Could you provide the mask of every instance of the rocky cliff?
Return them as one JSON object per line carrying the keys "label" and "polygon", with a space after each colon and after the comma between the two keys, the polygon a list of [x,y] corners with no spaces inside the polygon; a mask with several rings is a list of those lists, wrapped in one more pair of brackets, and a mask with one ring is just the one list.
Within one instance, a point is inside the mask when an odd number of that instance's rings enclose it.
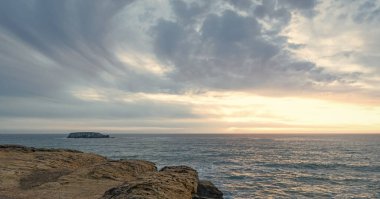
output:
{"label": "rocky cliff", "polygon": [[222,194],[211,182],[205,181],[200,181],[196,170],[186,166],[173,166],[165,167],[158,171],[154,163],[141,160],[110,160],[99,155],[72,150],[60,149],[42,149],[13,145],[0,145],[0,198],[15,199],[38,198],[45,199],[56,198],[66,199],[76,198],[87,199],[99,198],[106,199],[137,198],[146,198],[189,199],[193,198],[202,199],[223,198]]}

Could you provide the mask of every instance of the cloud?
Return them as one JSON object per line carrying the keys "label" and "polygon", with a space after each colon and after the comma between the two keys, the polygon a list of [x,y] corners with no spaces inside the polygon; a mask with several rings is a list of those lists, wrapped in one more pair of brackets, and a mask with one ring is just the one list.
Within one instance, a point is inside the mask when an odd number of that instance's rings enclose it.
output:
{"label": "cloud", "polygon": [[0,109],[0,118],[28,118],[51,119],[79,119],[99,119],[108,120],[117,119],[121,120],[136,119],[141,119],[145,120],[149,119],[182,118],[197,118],[197,115],[192,113],[191,107],[183,106],[183,104],[169,103],[162,102],[158,103],[154,100],[142,98],[137,101],[104,101],[97,99],[80,98],[83,100],[70,100],[60,101],[35,97],[26,99],[17,97],[10,97],[6,98],[2,97],[0,99],[1,104]]}
{"label": "cloud", "polygon": [[380,41],[378,36],[380,29],[378,28],[379,22],[371,20],[356,20],[358,16],[364,19],[379,7],[379,1],[366,1],[362,2],[350,1],[336,1],[332,2],[328,1],[320,1],[314,10],[319,14],[312,19],[307,18],[297,15],[293,17],[293,21],[286,29],[286,35],[289,41],[303,47],[291,49],[298,57],[306,57],[312,62],[326,71],[331,74],[336,74],[339,78],[339,86],[336,87],[336,92],[358,92],[364,95],[375,97],[374,93],[379,91],[373,86],[380,83],[377,80],[380,74],[376,64],[379,60],[377,55],[380,50],[377,45]]}
{"label": "cloud", "polygon": [[298,9],[314,9],[317,3],[317,0],[285,0],[283,1],[279,1],[279,3],[282,3],[289,6],[290,7]]}
{"label": "cloud", "polygon": [[[276,3],[276,1],[265,1],[258,3],[241,1],[235,2],[227,2],[240,9],[244,5],[251,7],[252,11],[245,10],[241,11],[221,6],[218,10],[206,13],[202,6],[210,5],[198,5],[194,2],[190,4],[180,1],[175,1],[172,5],[175,20],[171,19],[159,19],[156,25],[152,27],[154,38],[154,48],[157,56],[167,63],[174,65],[175,69],[171,75],[173,79],[196,87],[224,89],[249,89],[262,88],[275,89],[282,88],[284,84],[293,89],[305,89],[305,85],[311,88],[317,85],[329,84],[339,78],[334,74],[326,72],[322,68],[307,60],[297,57],[288,50],[288,46],[292,46],[281,33],[290,22],[292,13],[298,10],[312,10],[317,3],[312,1],[305,3],[298,1],[288,1],[284,3]],[[183,15],[192,19],[185,21]],[[191,13],[192,9],[197,10]]]}
{"label": "cloud", "polygon": [[1,15],[0,20],[1,42],[5,44],[0,49],[2,53],[1,58],[2,72],[0,77],[2,85],[0,95],[44,95],[55,97],[63,92],[67,92],[79,85],[104,86],[117,87],[124,90],[159,90],[163,87],[170,86],[164,78],[157,76],[151,76],[148,71],[145,73],[135,70],[135,66],[130,66],[118,57],[124,45],[128,45],[130,33],[124,29],[118,29],[118,15],[128,12],[127,8],[132,5],[134,1],[66,1],[62,2],[46,1],[33,1],[27,2],[15,0],[17,1],[1,2]]}
{"label": "cloud", "polygon": [[[210,89],[228,89],[283,88],[284,82],[295,89],[303,88],[307,85],[328,84],[339,78],[308,60],[298,57],[288,50],[288,46],[297,45],[287,41],[282,32],[290,23],[294,12],[301,10],[313,10],[317,4],[315,1],[274,1],[252,2],[244,1],[230,2],[198,2],[168,1],[172,14],[159,16],[153,9],[151,17],[156,17],[156,21],[150,20],[143,8],[149,5],[145,2],[121,1],[98,2],[86,1],[67,1],[63,2],[39,1],[24,2],[20,1],[2,2],[2,17],[0,23],[2,34],[1,40],[13,47],[2,47],[3,54],[2,95],[56,95],[57,90],[63,95],[79,85],[106,87],[115,87],[122,90],[136,92],[183,92],[187,90]],[[123,21],[125,17],[131,17],[133,12],[133,21]],[[15,51],[34,55],[26,57]],[[146,69],[146,65],[156,68],[151,70]],[[251,9],[238,10],[245,6]],[[146,36],[138,36],[145,31]],[[129,37],[137,39],[130,42]],[[135,61],[144,59],[153,61]],[[13,56],[10,60],[6,54]],[[160,59],[152,59],[155,55]]]}
{"label": "cloud", "polygon": [[352,16],[354,21],[357,23],[370,22],[376,22],[380,20],[380,6],[377,4],[380,2],[372,1],[364,1],[363,3],[362,1],[356,13]]}
{"label": "cloud", "polygon": [[0,117],[5,118],[55,118],[59,119],[86,118],[118,119],[144,118],[191,118],[195,117],[190,108],[181,104],[170,104],[142,98],[137,101],[117,101],[113,100],[103,101],[89,100],[85,97],[89,88],[105,95],[120,95],[113,92],[103,93],[111,88],[121,93],[158,92],[170,92],[177,89],[178,85],[164,77],[167,69],[149,53],[136,49],[129,49],[128,38],[136,33],[128,26],[137,22],[131,22],[120,24],[120,19],[134,10],[134,1],[58,1],[15,1],[0,2],[0,40],[2,44],[0,48]]}
{"label": "cloud", "polygon": [[[2,72],[2,78],[7,86],[3,88],[1,94],[11,93],[18,94],[49,92],[51,90],[61,91],[62,84],[66,84],[74,80],[83,79],[91,80],[91,78],[109,70],[104,63],[109,61],[110,56],[105,47],[103,36],[106,32],[107,21],[112,17],[113,13],[123,5],[118,3],[113,2],[106,5],[101,2],[94,3],[87,1],[81,1],[79,4],[74,1],[57,2],[47,1],[25,1],[11,1],[1,2],[1,12],[0,25],[2,32],[2,42],[10,44],[1,48],[3,53],[2,62],[2,66],[6,72]],[[9,54],[14,57],[9,59],[3,54]],[[94,13],[95,9],[99,12]]]}
{"label": "cloud", "polygon": [[180,44],[183,38],[181,37],[184,35],[184,31],[180,25],[174,22],[166,20],[160,20],[157,24],[155,28],[156,39],[154,45],[156,54],[165,57],[169,57],[173,55],[181,46]]}

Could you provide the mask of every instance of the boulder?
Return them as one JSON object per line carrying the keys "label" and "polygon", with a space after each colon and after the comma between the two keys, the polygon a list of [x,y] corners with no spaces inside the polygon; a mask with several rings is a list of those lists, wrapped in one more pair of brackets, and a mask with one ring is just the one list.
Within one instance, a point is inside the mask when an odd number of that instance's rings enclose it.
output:
{"label": "boulder", "polygon": [[223,194],[212,182],[205,180],[200,180],[199,182],[198,180],[197,194],[192,198],[195,199],[221,199],[223,198]]}

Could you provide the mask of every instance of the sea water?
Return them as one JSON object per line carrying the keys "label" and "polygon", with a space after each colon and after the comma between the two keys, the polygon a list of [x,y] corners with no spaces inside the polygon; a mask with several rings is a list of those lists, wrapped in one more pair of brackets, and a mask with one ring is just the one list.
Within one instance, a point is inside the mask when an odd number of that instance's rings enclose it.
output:
{"label": "sea water", "polygon": [[329,198],[380,198],[380,135],[147,135],[115,134],[113,139],[69,139],[64,135],[55,134],[47,135],[40,135],[0,134],[0,144],[18,144],[35,147],[66,148],[96,153],[114,159],[142,159],[155,162],[159,168],[166,165],[188,165],[198,170],[200,178],[210,180],[223,191],[225,198]]}

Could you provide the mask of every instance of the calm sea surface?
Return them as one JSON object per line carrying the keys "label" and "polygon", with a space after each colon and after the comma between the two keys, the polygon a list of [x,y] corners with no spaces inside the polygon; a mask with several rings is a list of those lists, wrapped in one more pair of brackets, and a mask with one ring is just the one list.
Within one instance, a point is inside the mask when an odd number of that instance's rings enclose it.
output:
{"label": "calm sea surface", "polygon": [[253,198],[260,197],[267,198],[272,196],[276,198],[380,198],[380,135],[141,135],[119,134],[110,139],[68,139],[63,135],[12,135],[0,134],[0,144],[20,144],[28,146],[39,147],[67,148],[96,153],[115,159],[142,159],[156,162],[159,168],[165,165],[188,165],[198,170],[201,178],[211,180],[224,192],[225,198]]}

